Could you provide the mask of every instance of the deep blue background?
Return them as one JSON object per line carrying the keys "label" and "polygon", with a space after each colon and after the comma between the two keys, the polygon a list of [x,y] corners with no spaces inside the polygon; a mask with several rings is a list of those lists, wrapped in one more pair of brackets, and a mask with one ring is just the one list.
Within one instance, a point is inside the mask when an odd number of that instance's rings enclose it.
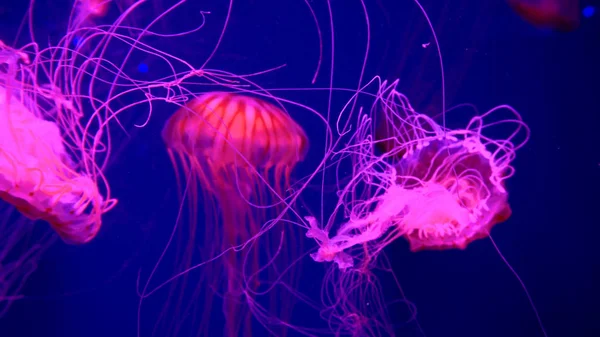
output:
{"label": "deep blue background", "polygon": [[[483,110],[505,103],[515,106],[532,129],[532,140],[517,155],[515,176],[507,182],[513,214],[509,220],[494,229],[493,235],[499,247],[527,285],[550,336],[598,336],[600,267],[598,249],[600,192],[599,73],[600,15],[584,19],[576,32],[560,33],[538,30],[519,20],[502,1],[459,0],[455,1],[423,1],[437,28],[446,67],[449,103],[471,102]],[[107,172],[115,195],[121,201],[116,209],[105,217],[103,230],[95,241],[81,248],[57,244],[44,257],[25,291],[31,297],[15,303],[8,315],[0,320],[0,337],[35,336],[134,336],[137,309],[136,278],[140,266],[146,272],[154,264],[177,212],[175,179],[158,132],[171,111],[158,112],[147,128],[133,131]],[[417,305],[419,321],[427,336],[542,336],[522,289],[487,240],[479,240],[463,251],[409,253],[405,243],[399,241],[387,250],[407,297]],[[307,86],[316,65],[316,32],[303,0],[272,1],[235,2],[231,26],[222,48],[210,66],[240,73],[288,63],[288,67],[276,75],[267,75],[261,84],[272,87]],[[439,71],[433,50],[419,46],[432,40],[423,19],[412,1],[366,1],[371,14],[373,47],[367,74],[402,79],[400,87],[420,110],[439,108]],[[354,86],[364,47],[364,27],[356,1],[332,1],[336,23],[336,86]],[[219,21],[191,37],[166,41],[163,47],[199,65],[207,47],[219,30]],[[27,4],[0,3],[0,39],[10,41]],[[68,8],[66,3],[53,0],[47,16],[38,16],[40,31],[52,36],[65,24],[57,21]],[[169,30],[197,26],[195,11],[189,11]],[[321,158],[315,149],[299,171],[312,169]],[[222,17],[224,6],[207,3],[197,7]],[[399,336],[419,336],[413,325],[398,325]],[[325,103],[296,94],[288,96],[323,109]],[[313,145],[323,141],[322,134],[308,133]],[[316,85],[327,86],[327,66]],[[290,112],[305,128],[312,122]],[[162,71],[147,59],[148,73]],[[315,4],[324,27],[324,7]],[[322,270],[315,266],[303,272],[318,275]],[[147,311],[157,310],[161,303],[149,303]],[[313,212],[318,212],[318,204],[308,204]]]}

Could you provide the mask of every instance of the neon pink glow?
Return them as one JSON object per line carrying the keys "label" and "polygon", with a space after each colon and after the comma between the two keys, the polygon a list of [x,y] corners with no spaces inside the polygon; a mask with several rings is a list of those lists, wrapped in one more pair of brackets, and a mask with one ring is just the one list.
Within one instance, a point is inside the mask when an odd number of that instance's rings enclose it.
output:
{"label": "neon pink glow", "polygon": [[[317,253],[312,255],[315,261],[334,261],[342,269],[353,267],[356,257],[349,253],[356,246],[368,246],[357,256],[361,259],[371,260],[387,245],[399,237],[407,238],[411,250],[465,248],[473,241],[487,236],[494,225],[507,219],[511,214],[504,182],[514,172],[511,164],[517,148],[521,147],[528,138],[528,129],[514,110],[507,106],[498,107],[480,116],[474,116],[464,129],[446,129],[427,116],[416,113],[403,95],[397,92],[393,85],[381,89],[373,108],[379,119],[375,137],[371,135],[372,120],[365,117],[355,135],[355,142],[344,150],[356,164],[352,181],[340,193],[341,207],[348,210],[348,220],[339,227],[333,236],[328,228],[322,228],[313,217],[307,217],[310,227],[306,235],[316,240],[320,247]],[[487,135],[494,127],[507,124],[515,126],[504,138],[493,138]],[[386,151],[381,157],[372,153],[377,143]],[[520,143],[514,144],[516,138]]]}
{"label": "neon pink glow", "polygon": [[[68,103],[66,96],[36,86],[37,81],[34,75],[38,65],[29,61],[29,57],[23,52],[12,49],[0,44],[1,51],[5,56],[4,62],[9,71],[0,75],[0,145],[0,197],[14,206],[24,215],[33,220],[40,219],[47,221],[65,241],[78,244],[85,243],[95,237],[101,225],[101,215],[114,206],[114,200],[105,201],[99,190],[93,174],[76,170],[72,159],[65,146],[68,142],[63,137],[63,133],[70,137],[69,130],[77,130],[77,122],[65,107]],[[58,119],[54,122],[47,119],[52,113]],[[50,106],[49,111],[39,106]],[[69,129],[61,130],[61,124]]]}

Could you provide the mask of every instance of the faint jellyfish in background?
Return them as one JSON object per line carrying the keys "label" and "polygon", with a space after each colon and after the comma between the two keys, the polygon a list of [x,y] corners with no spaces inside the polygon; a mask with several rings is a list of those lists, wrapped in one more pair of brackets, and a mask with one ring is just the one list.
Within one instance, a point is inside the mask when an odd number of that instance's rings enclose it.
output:
{"label": "faint jellyfish in background", "polygon": [[[103,30],[109,27],[116,28],[114,37],[127,31],[127,36],[136,38],[149,27],[143,27],[143,24],[149,24],[160,12],[161,0],[148,1],[144,0],[75,0],[68,21],[68,32],[75,35],[73,42],[75,46],[78,46],[82,40],[82,35],[90,33],[89,29],[99,28]],[[152,10],[148,9],[152,5]],[[87,48],[92,48],[90,44]]]}
{"label": "faint jellyfish in background", "polygon": [[553,29],[561,31],[572,31],[578,28],[580,24],[580,7],[579,0],[507,0],[512,9],[523,19],[534,26],[541,29]]}
{"label": "faint jellyfish in background", "polygon": [[94,25],[94,21],[107,15],[111,5],[112,0],[75,0],[75,3],[73,7],[74,15],[74,23],[76,26],[83,27],[90,26]]}
{"label": "faint jellyfish in background", "polygon": [[[179,264],[183,268],[189,267],[195,250],[200,249],[203,260],[212,258],[232,247],[243,247],[238,250],[231,250],[218,260],[203,267],[204,281],[196,287],[205,290],[203,303],[196,303],[197,297],[190,298],[184,306],[183,293],[185,286],[181,288],[177,307],[165,314],[169,316],[187,315],[196,305],[203,306],[200,331],[208,332],[215,293],[222,293],[226,336],[252,335],[252,313],[261,322],[262,311],[257,313],[254,295],[263,279],[268,283],[283,282],[293,289],[297,284],[298,270],[284,271],[301,252],[299,228],[284,222],[280,230],[268,230],[263,227],[274,219],[281,219],[290,183],[290,176],[294,168],[307,154],[308,140],[303,130],[282,108],[254,96],[236,93],[214,92],[200,95],[178,110],[168,121],[163,130],[163,138],[176,171],[180,191],[188,200],[190,224],[182,240],[186,251]],[[269,291],[269,311],[275,311],[283,321],[289,319],[293,305],[291,297],[282,286]],[[270,327],[284,336],[286,326]],[[205,214],[204,223],[198,221],[198,211]],[[259,242],[247,244],[250,239],[260,236]],[[204,242],[198,243],[195,238],[202,238]],[[197,233],[204,227],[203,233]]]}

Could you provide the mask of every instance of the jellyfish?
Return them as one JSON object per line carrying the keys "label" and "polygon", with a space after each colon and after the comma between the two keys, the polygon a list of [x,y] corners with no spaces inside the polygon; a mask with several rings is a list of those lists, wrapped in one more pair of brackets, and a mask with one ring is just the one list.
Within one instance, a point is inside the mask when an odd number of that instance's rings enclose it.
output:
{"label": "jellyfish", "polygon": [[463,139],[451,136],[446,138],[427,141],[404,158],[396,166],[397,184],[405,187],[407,191],[397,190],[407,198],[406,210],[401,224],[405,232],[404,236],[409,242],[412,251],[428,249],[448,249],[455,248],[464,249],[473,241],[480,238],[487,237],[493,226],[508,219],[511,213],[506,190],[500,179],[503,167],[499,168],[494,160],[490,160],[491,154],[479,143],[473,142],[473,138]]}
{"label": "jellyfish", "polygon": [[[94,172],[87,173],[77,169],[67,149],[58,123],[47,119],[50,115],[50,110],[56,113],[66,104],[65,97],[55,92],[31,86],[36,84],[27,54],[0,44],[5,59],[0,59],[6,70],[0,74],[0,199],[14,206],[25,216],[32,220],[45,220],[55,230],[64,241],[74,244],[87,243],[96,236],[101,226],[101,215],[114,206],[115,200],[105,200],[98,188]],[[49,101],[59,105],[49,109],[44,108]],[[64,112],[63,118],[69,118],[69,114]]]}
{"label": "jellyfish", "polygon": [[536,27],[544,29],[554,29],[562,31],[572,31],[579,27],[580,23],[580,11],[579,0],[509,0],[508,2],[512,9],[523,19]]}
{"label": "jellyfish", "polygon": [[[69,20],[71,26],[70,33],[77,33],[77,40],[81,40],[85,37],[78,34],[84,34],[89,33],[89,29],[96,29],[102,24],[108,24],[113,20],[115,15],[118,15],[117,24],[112,23],[113,27],[120,27],[127,30],[130,36],[136,36],[132,28],[141,26],[136,19],[137,13],[136,9],[146,1],[143,0],[76,0]],[[158,6],[159,1],[151,1],[154,7]],[[76,45],[80,42],[75,41]]]}
{"label": "jellyfish", "polygon": [[[342,269],[353,267],[355,258],[348,253],[356,246],[368,247],[361,251],[360,258],[370,262],[384,247],[397,238],[405,237],[412,251],[432,249],[464,249],[473,241],[488,236],[493,226],[508,219],[511,213],[504,181],[515,172],[511,164],[515,157],[515,151],[528,140],[528,129],[516,111],[508,106],[500,106],[474,118],[462,129],[450,129],[436,123],[432,118],[415,112],[406,97],[394,89],[394,84],[383,90],[373,108],[381,116],[374,138],[370,138],[371,119],[366,116],[357,131],[357,143],[349,147],[356,163],[354,180],[340,193],[340,204],[347,205],[349,220],[341,225],[333,237],[312,218],[308,218],[310,226],[307,236],[315,239],[321,247],[312,257],[317,261],[333,261]],[[509,131],[504,138],[489,136],[490,131],[508,127]],[[375,143],[381,143],[387,151],[381,156],[374,155]]]}
{"label": "jellyfish", "polygon": [[37,75],[40,65],[38,55],[31,61],[29,53],[6,45],[0,40],[0,318],[8,311],[12,303],[24,297],[22,290],[25,283],[35,271],[42,254],[56,241],[57,236],[45,226],[41,226],[36,220],[45,221],[66,242],[73,244],[87,243],[96,236],[101,226],[101,215],[115,205],[114,201],[103,197],[96,182],[98,175],[92,171],[87,172],[76,165],[69,151],[76,148],[77,143],[69,141],[76,139],[75,130],[79,130],[67,96],[51,89],[51,85],[41,84]]}
{"label": "jellyfish", "polygon": [[[244,247],[249,240],[261,233],[261,226],[279,215],[283,207],[282,200],[290,184],[290,175],[295,166],[306,156],[308,141],[302,128],[279,107],[255,97],[236,93],[213,92],[198,96],[176,112],[166,123],[162,135],[179,180],[186,183],[179,190],[187,190],[190,210],[189,246],[188,254],[192,254],[197,227],[203,228],[196,223],[201,189],[205,215],[203,257],[207,259],[232,247],[240,247],[240,252],[230,251],[226,253],[223,267],[214,267],[204,272],[210,279],[204,303],[204,329],[209,329],[206,325],[211,311],[213,292],[220,288],[220,274],[224,274],[223,310],[226,321],[227,336],[237,336],[243,327],[245,335],[251,335],[250,310],[243,305],[243,297],[252,302],[251,292],[259,286],[260,256],[269,256],[267,264],[271,265],[269,280],[283,279],[282,272],[299,248],[294,226],[285,229],[283,248],[279,249],[282,238],[278,231],[267,242]],[[271,297],[271,305],[278,307],[282,316],[289,315],[291,304],[283,294]],[[282,263],[278,268],[274,261],[277,257]],[[295,275],[286,275],[292,283]]]}
{"label": "jellyfish", "polygon": [[76,0],[75,6],[72,8],[75,12],[75,21],[76,25],[81,26],[86,26],[90,25],[93,20],[104,17],[108,12],[112,0]]}

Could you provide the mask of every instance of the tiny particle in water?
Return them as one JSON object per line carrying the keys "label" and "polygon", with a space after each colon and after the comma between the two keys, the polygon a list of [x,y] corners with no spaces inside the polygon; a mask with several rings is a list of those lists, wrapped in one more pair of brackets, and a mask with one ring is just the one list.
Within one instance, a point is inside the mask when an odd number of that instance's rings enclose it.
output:
{"label": "tiny particle in water", "polygon": [[429,47],[430,43],[429,41],[428,43],[426,43],[422,44],[422,47],[425,48]]}
{"label": "tiny particle in water", "polygon": [[148,72],[148,65],[144,63],[140,63],[138,66],[138,71],[142,73],[144,73]]}
{"label": "tiny particle in water", "polygon": [[593,16],[595,12],[595,8],[594,7],[590,5],[585,7],[582,12],[584,17],[589,18]]}

